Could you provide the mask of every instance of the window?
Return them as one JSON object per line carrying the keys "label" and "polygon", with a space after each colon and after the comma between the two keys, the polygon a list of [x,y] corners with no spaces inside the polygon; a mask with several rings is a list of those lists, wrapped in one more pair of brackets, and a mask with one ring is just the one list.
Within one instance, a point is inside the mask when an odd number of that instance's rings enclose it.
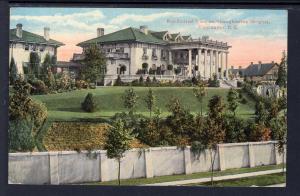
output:
{"label": "window", "polygon": [[152,56],[155,57],[156,57],[156,49],[152,49]]}
{"label": "window", "polygon": [[147,55],[147,48],[143,48],[143,55]]}
{"label": "window", "polygon": [[115,64],[115,60],[111,60],[111,64]]}
{"label": "window", "polygon": [[29,46],[30,45],[26,44],[24,49],[27,50],[29,50]]}

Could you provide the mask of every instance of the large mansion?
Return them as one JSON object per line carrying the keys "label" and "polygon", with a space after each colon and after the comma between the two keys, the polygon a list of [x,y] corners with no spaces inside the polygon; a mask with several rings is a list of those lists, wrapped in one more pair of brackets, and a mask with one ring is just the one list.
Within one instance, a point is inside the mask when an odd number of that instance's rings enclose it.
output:
{"label": "large mansion", "polygon": [[[104,53],[107,59],[107,69],[106,78],[115,78],[120,74],[123,78],[128,77],[135,76],[142,72],[147,66],[147,70],[161,70],[162,75],[171,76],[175,75],[173,71],[174,68],[179,69],[177,76],[187,78],[194,76],[199,76],[205,79],[211,78],[215,74],[222,79],[226,79],[228,75],[228,50],[231,46],[224,42],[210,40],[208,36],[204,36],[198,39],[194,39],[189,35],[182,35],[178,33],[173,34],[168,31],[153,31],[148,29],[147,26],[140,26],[139,29],[130,27],[108,34],[104,34],[104,28],[97,28],[97,37],[89,40],[76,44],[84,49],[83,50],[95,43]],[[83,58],[83,54],[75,54],[76,58]],[[172,66],[173,69],[167,68]]]}
{"label": "large mansion", "polygon": [[29,59],[31,51],[38,54],[42,63],[47,53],[51,56],[55,55],[56,57],[57,52],[57,48],[65,44],[61,42],[57,41],[50,38],[50,28],[46,27],[44,29],[44,36],[37,35],[37,34],[26,31],[22,29],[22,24],[17,24],[15,29],[10,29],[9,48],[10,48],[9,55],[9,62],[13,57],[17,67],[19,73],[23,74],[23,68],[28,66]]}

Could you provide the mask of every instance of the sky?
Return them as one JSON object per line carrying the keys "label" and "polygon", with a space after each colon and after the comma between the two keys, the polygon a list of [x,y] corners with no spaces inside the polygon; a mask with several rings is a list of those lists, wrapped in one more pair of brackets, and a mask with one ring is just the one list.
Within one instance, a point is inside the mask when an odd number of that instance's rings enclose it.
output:
{"label": "sky", "polygon": [[229,66],[242,67],[248,66],[252,62],[279,62],[281,58],[283,50],[287,50],[287,10],[229,9],[186,9],[134,8],[45,8],[15,7],[10,9],[10,28],[15,28],[18,23],[23,23],[23,29],[43,36],[44,27],[50,27],[50,38],[63,42],[66,45],[58,48],[58,61],[69,61],[74,53],[81,53],[82,49],[75,44],[96,37],[96,29],[100,27],[104,28],[106,34],[125,28],[130,27],[138,28],[142,25],[147,25],[149,29],[156,31],[168,30],[171,33],[181,33],[181,35],[190,35],[194,38],[199,38],[203,36],[209,36],[209,39],[227,42],[231,47],[229,50]]}

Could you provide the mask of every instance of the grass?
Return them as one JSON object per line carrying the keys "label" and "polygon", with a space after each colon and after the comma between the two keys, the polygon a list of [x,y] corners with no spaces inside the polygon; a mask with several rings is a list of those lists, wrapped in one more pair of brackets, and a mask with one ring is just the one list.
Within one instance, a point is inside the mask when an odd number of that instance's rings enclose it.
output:
{"label": "grass", "polygon": [[[123,105],[122,97],[125,90],[129,87],[103,87],[95,89],[85,89],[55,94],[43,95],[39,95],[31,96],[35,99],[45,103],[48,109],[48,114],[50,119],[55,120],[77,121],[79,119],[88,119],[86,118],[99,119],[108,118],[112,116],[117,112],[121,112],[126,111]],[[157,106],[162,110],[162,117],[166,117],[169,113],[166,106],[172,97],[178,97],[183,105],[195,114],[200,112],[200,104],[194,96],[193,94],[192,87],[152,87],[154,93],[157,97]],[[99,107],[98,111],[91,113],[84,112],[80,107],[81,103],[88,92],[92,92],[97,100]],[[148,90],[148,87],[133,87],[139,97],[136,107],[136,112],[148,116],[149,113],[143,100]],[[247,101],[247,104],[240,104],[236,112],[241,118],[249,118],[253,116],[254,112],[254,102],[252,101],[244,95]],[[228,89],[212,88],[207,88],[207,95],[203,101],[203,112],[207,111],[208,100],[214,95],[221,95],[226,103]]]}
{"label": "grass", "polygon": [[[187,175],[183,174],[177,175],[164,176],[149,178],[145,178],[127,179],[121,180],[121,185],[136,185],[151,184],[155,183],[168,182],[181,180],[196,179],[201,178],[210,177],[211,172],[203,172],[199,173],[196,173]],[[213,176],[217,176],[230,175],[244,173],[262,171],[269,170],[278,169],[282,168],[282,164],[278,165],[260,166],[259,167],[251,168],[230,169],[222,171],[215,171]],[[89,185],[118,185],[118,181],[114,179],[114,181],[103,182],[99,182],[87,183]]]}
{"label": "grass", "polygon": [[[256,186],[265,186],[278,184],[285,183],[286,181],[286,176],[282,173],[275,173],[277,174],[260,175],[262,176],[249,177],[231,180],[227,180],[217,181],[214,182],[213,186],[218,187],[226,187],[224,186],[231,187],[247,187],[255,185]],[[204,186],[211,186],[211,182],[204,182],[206,183],[192,184],[187,185],[189,186],[193,186],[197,185]]]}

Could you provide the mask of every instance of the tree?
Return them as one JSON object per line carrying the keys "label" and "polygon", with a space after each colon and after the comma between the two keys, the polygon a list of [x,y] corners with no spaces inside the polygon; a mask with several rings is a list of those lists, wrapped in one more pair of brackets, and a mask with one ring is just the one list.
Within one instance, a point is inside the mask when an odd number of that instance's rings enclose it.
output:
{"label": "tree", "polygon": [[207,94],[206,91],[205,87],[203,82],[200,81],[197,86],[198,87],[193,88],[193,92],[195,97],[197,98],[200,103],[200,113],[202,117],[202,109],[203,99],[206,95]]}
{"label": "tree", "polygon": [[278,66],[277,78],[276,83],[278,85],[281,87],[286,88],[287,78],[286,63],[286,56],[284,55],[281,60],[280,64]]}
{"label": "tree", "polygon": [[284,173],[285,153],[285,147],[287,143],[287,125],[285,116],[281,116],[283,117],[278,117],[271,120],[270,124],[271,126],[272,138],[278,141],[277,145],[278,149],[278,151],[282,156],[283,162],[282,160],[283,166],[283,171]]}
{"label": "tree", "polygon": [[18,76],[18,72],[16,64],[14,59],[12,56],[9,68],[9,76],[10,84],[15,84],[13,83],[17,80]]}
{"label": "tree", "polygon": [[256,123],[261,124],[265,124],[267,119],[268,115],[267,111],[266,111],[264,103],[261,101],[257,101],[259,102],[256,102],[255,108],[255,112],[256,116],[255,119]]}
{"label": "tree", "polygon": [[49,53],[48,52],[45,56],[44,60],[42,64],[41,73],[42,74],[40,78],[41,79],[45,81],[46,77],[47,79],[48,72],[51,68],[52,64],[51,66],[52,61],[51,63],[51,57]]}
{"label": "tree", "polygon": [[49,90],[53,91],[56,90],[57,87],[55,78],[50,68],[47,73],[47,76],[45,80],[45,84],[48,86]]}
{"label": "tree", "polygon": [[41,128],[45,124],[47,117],[47,109],[44,104],[34,101],[30,96],[31,86],[27,83],[21,78],[18,78],[13,86],[13,88],[9,98],[9,142],[8,140],[10,151],[31,151],[35,146],[34,138]]}
{"label": "tree", "polygon": [[86,81],[95,83],[98,79],[99,80],[103,81],[106,71],[106,59],[104,55],[99,48],[95,45],[91,45],[91,46],[87,48],[84,52],[84,59],[82,63],[84,64],[80,72],[80,75],[81,79],[86,80]]}
{"label": "tree", "polygon": [[29,62],[29,71],[30,77],[37,78],[39,77],[40,71],[40,58],[38,54],[39,53],[33,52],[30,53]]}
{"label": "tree", "polygon": [[150,87],[148,91],[148,92],[144,100],[150,113],[150,119],[151,117],[152,111],[154,108],[155,107],[156,97],[153,93],[152,89]]}
{"label": "tree", "polygon": [[120,178],[121,168],[120,166],[122,157],[124,157],[125,152],[130,149],[130,142],[131,142],[133,138],[132,134],[132,130],[124,126],[124,122],[121,120],[119,118],[109,130],[107,134],[107,138],[105,146],[106,151],[107,149],[107,154],[108,158],[112,158],[117,160],[118,162],[118,182],[120,186]]}
{"label": "tree", "polygon": [[128,109],[129,110],[129,114],[133,114],[135,105],[136,105],[138,97],[133,88],[130,88],[126,90],[125,91],[123,98],[124,107]]}
{"label": "tree", "polygon": [[238,93],[235,89],[231,88],[230,89],[227,95],[228,107],[228,108],[234,115],[235,117],[235,110],[237,109],[238,105],[239,94]]}
{"label": "tree", "polygon": [[84,111],[89,112],[95,112],[96,108],[97,110],[97,105],[95,101],[92,93],[88,93],[85,98],[84,102],[81,103],[81,107]]}
{"label": "tree", "polygon": [[188,109],[184,108],[178,98],[174,97],[173,97],[166,106],[171,114],[170,116],[167,116],[165,123],[170,127],[173,133],[177,138],[177,145],[183,146],[188,144],[188,140],[190,140],[190,136],[192,135],[194,131],[194,126],[193,128],[194,121],[193,116]]}
{"label": "tree", "polygon": [[214,166],[215,159],[217,147],[218,144],[223,142],[225,138],[225,132],[223,119],[224,115],[224,110],[225,106],[222,100],[222,97],[215,95],[209,101],[208,108],[209,108],[207,120],[207,127],[203,132],[202,137],[203,135],[202,143],[205,147],[206,150],[207,148],[210,152],[211,164],[211,185],[213,185],[213,174],[214,170],[213,166]]}

